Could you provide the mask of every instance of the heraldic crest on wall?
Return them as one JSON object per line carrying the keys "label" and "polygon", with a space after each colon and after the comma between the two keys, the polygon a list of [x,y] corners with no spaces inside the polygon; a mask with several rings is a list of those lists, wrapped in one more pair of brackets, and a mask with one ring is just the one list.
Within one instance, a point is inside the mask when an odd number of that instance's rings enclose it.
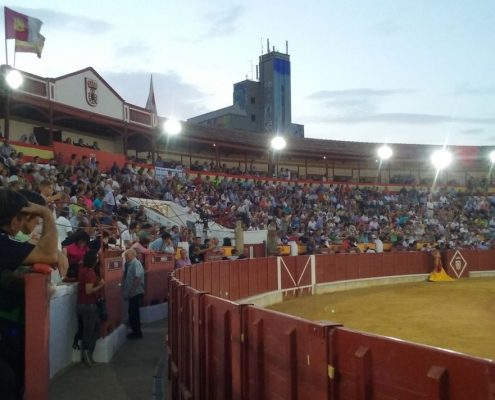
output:
{"label": "heraldic crest on wall", "polygon": [[85,86],[86,100],[89,105],[93,107],[97,106],[98,102],[98,83],[96,80],[89,78],[85,78]]}

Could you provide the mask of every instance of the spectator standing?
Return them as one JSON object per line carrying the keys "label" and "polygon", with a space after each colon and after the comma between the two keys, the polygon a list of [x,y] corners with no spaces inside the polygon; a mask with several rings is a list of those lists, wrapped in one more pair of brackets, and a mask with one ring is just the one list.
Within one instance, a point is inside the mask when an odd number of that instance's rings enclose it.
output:
{"label": "spectator standing", "polygon": [[161,237],[157,239],[150,243],[149,248],[153,251],[163,253],[171,254],[175,254],[175,250],[172,241],[171,234],[167,232],[164,232],[161,236]]}
{"label": "spectator standing", "polygon": [[90,238],[88,233],[82,230],[76,232],[73,236],[73,242],[67,246],[63,248],[63,253],[67,256],[69,264],[69,270],[67,274],[67,278],[74,280],[78,277],[78,270],[83,261],[84,257],[86,253],[89,249],[88,245],[89,245]]}
{"label": "spectator standing", "polygon": [[124,299],[128,300],[128,306],[129,324],[133,332],[126,336],[130,339],[139,339],[143,337],[141,329],[140,314],[139,308],[143,297],[144,289],[144,270],[142,264],[136,257],[136,253],[134,249],[130,249],[125,252],[125,268],[123,278],[123,291]]}
{"label": "spectator standing", "polygon": [[82,322],[82,361],[89,367],[94,364],[93,355],[97,340],[100,335],[100,322],[97,304],[97,293],[105,284],[104,280],[98,277],[95,270],[98,262],[98,255],[96,251],[88,251],[84,256],[83,262],[78,275],[78,316]]}
{"label": "spectator standing", "polygon": [[64,206],[58,217],[55,222],[57,231],[58,239],[60,245],[72,232],[73,228],[71,223],[69,219],[68,219],[70,212],[69,208],[66,206]]}
{"label": "spectator standing", "polygon": [[131,247],[137,240],[137,234],[138,224],[135,222],[131,222],[128,229],[124,230],[121,235],[121,242],[122,246],[127,249]]}

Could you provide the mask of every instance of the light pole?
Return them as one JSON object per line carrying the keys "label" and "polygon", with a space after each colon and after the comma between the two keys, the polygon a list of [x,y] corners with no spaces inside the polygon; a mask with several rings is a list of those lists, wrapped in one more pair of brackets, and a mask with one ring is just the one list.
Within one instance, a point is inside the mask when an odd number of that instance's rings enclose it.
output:
{"label": "light pole", "polygon": [[495,150],[494,150],[489,153],[490,165],[490,169],[488,175],[488,185],[491,186],[492,184],[492,173],[493,167],[495,163]]}
{"label": "light pole", "polygon": [[[180,134],[182,130],[182,123],[177,120],[172,118],[168,118],[163,122],[162,127],[161,133],[167,137],[167,145],[170,138],[171,137],[176,136]],[[159,148],[158,150],[158,156],[159,154]]]}
{"label": "light pole", "polygon": [[5,82],[4,86],[5,90],[5,124],[4,129],[5,139],[9,139],[10,135],[10,106],[11,90],[17,90],[23,83],[23,77],[21,73],[16,69],[12,69],[7,66],[4,70],[4,76]]}
{"label": "light pole", "polygon": [[285,148],[287,143],[285,139],[281,136],[277,135],[271,141],[271,147],[273,151],[273,157],[275,161],[275,172],[277,179],[278,177],[278,158],[279,152]]}
{"label": "light pole", "polygon": [[451,164],[453,157],[451,153],[444,147],[444,148],[438,150],[432,153],[431,158],[430,158],[433,165],[435,166],[436,170],[435,178],[432,187],[434,187],[438,178],[440,171],[446,168]]}
{"label": "light pole", "polygon": [[[381,169],[383,162],[388,160],[392,157],[393,153],[393,150],[387,145],[385,144],[383,145],[377,149],[377,154],[379,158],[379,165],[377,173],[377,178],[379,175],[380,179],[380,184],[381,182]],[[389,167],[388,174],[388,183],[390,183],[390,169]]]}

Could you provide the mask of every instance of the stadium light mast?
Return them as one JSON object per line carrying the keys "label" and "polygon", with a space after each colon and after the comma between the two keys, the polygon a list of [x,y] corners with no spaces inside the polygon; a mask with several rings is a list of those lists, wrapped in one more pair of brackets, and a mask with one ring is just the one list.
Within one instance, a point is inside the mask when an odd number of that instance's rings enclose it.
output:
{"label": "stadium light mast", "polygon": [[493,168],[495,164],[495,150],[493,150],[489,153],[490,167],[487,179],[488,180],[488,184],[491,185],[492,181],[492,174]]}
{"label": "stadium light mast", "polygon": [[432,163],[436,169],[435,178],[433,184],[434,187],[441,171],[448,167],[451,163],[453,158],[452,154],[445,147],[432,153],[431,158],[430,158]]}
{"label": "stadium light mast", "polygon": [[[387,145],[385,144],[383,145],[377,149],[377,154],[379,158],[379,164],[375,180],[380,182],[381,184],[381,171],[383,162],[384,162],[390,159],[393,155],[393,150]],[[390,183],[390,168],[389,166],[388,173],[388,183]]]}
{"label": "stadium light mast", "polygon": [[278,135],[271,140],[271,147],[273,151],[273,158],[275,159],[276,167],[275,174],[276,172],[276,176],[278,179],[279,171],[278,160],[280,152],[285,148],[287,144],[285,139],[282,136]]}
{"label": "stadium light mast", "polygon": [[383,145],[377,149],[377,154],[380,160],[381,161],[385,161],[391,158],[393,154],[393,150],[387,145],[383,144],[385,145]]}
{"label": "stadium light mast", "polygon": [[24,80],[22,75],[19,70],[14,69],[9,66],[3,66],[2,69],[4,80],[3,87],[5,95],[5,111],[4,109],[5,116],[4,131],[5,139],[9,139],[10,133],[10,102],[12,91],[19,89],[22,85]]}
{"label": "stadium light mast", "polygon": [[5,75],[5,80],[9,87],[14,90],[18,89],[23,83],[24,80],[22,75],[18,70],[14,69],[10,69]]}
{"label": "stadium light mast", "polygon": [[436,151],[432,153],[431,157],[431,161],[437,170],[442,170],[446,168],[451,164],[452,160],[452,155],[449,151],[444,148],[441,149]]}
{"label": "stadium light mast", "polygon": [[178,135],[182,130],[182,124],[178,121],[174,119],[171,118],[166,120],[163,124],[163,130],[165,134],[173,136]]}

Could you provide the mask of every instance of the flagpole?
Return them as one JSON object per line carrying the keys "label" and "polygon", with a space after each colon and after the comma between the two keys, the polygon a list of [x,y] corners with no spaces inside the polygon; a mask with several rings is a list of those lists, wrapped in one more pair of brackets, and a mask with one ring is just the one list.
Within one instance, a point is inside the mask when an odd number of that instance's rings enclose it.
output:
{"label": "flagpole", "polygon": [[5,44],[5,49],[6,65],[8,65],[8,57],[7,40],[7,24],[5,20],[5,11],[6,7],[4,7],[4,20],[5,30],[4,34]]}

